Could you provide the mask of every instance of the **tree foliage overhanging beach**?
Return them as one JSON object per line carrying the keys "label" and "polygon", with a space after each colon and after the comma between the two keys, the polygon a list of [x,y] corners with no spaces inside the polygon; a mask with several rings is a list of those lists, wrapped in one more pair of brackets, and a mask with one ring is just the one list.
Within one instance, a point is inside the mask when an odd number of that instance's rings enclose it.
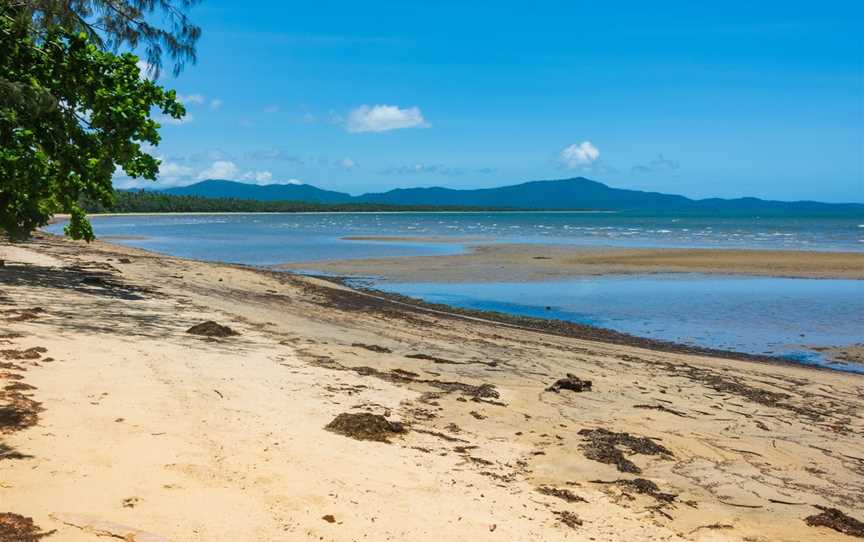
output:
{"label": "tree foliage overhanging beach", "polygon": [[[196,2],[192,0],[111,2],[99,0],[19,0],[0,6],[0,98],[0,229],[12,238],[26,238],[34,229],[47,223],[55,213],[66,212],[72,215],[66,233],[74,238],[93,239],[93,231],[79,202],[83,197],[110,206],[113,198],[112,177],[119,168],[133,178],[156,179],[160,162],[147,152],[160,141],[154,110],[169,118],[180,119],[185,113],[174,92],[157,85],[151,78],[159,74],[164,50],[173,59],[175,74],[188,61],[195,61],[195,45],[201,30],[190,23],[184,11]],[[120,49],[133,49],[143,46],[148,62],[142,65],[137,56]],[[166,17],[164,28],[148,23],[148,18],[158,13]]]}

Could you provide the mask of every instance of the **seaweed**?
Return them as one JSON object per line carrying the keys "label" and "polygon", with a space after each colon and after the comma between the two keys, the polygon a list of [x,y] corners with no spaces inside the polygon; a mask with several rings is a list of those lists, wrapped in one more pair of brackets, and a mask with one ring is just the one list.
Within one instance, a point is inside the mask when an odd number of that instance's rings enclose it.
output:
{"label": "seaweed", "polygon": [[57,531],[53,531],[44,532],[36,525],[32,519],[15,513],[0,513],[0,542],[37,542],[43,538],[50,536]]}
{"label": "seaweed", "polygon": [[825,507],[817,505],[814,506],[823,512],[806,517],[805,522],[811,526],[818,526],[827,527],[847,535],[862,538],[864,538],[864,523],[854,518],[835,508]]}
{"label": "seaweed", "polygon": [[577,433],[587,440],[580,446],[586,458],[608,464],[614,464],[620,472],[640,474],[642,470],[626,457],[620,447],[626,448],[632,454],[671,456],[673,455],[671,451],[647,437],[637,437],[625,432],[614,432],[601,428],[595,429],[582,429]]}
{"label": "seaweed", "polygon": [[400,422],[392,422],[380,415],[369,413],[341,413],[324,428],[329,431],[353,438],[357,440],[367,440],[388,443],[390,438],[394,435],[404,433],[408,430]]}
{"label": "seaweed", "polygon": [[583,498],[573,493],[567,489],[556,488],[547,486],[541,486],[536,489],[541,494],[555,497],[563,500],[567,502],[588,502]]}
{"label": "seaweed", "polygon": [[358,343],[352,343],[351,347],[357,347],[372,351],[378,353],[392,353],[391,349],[386,347],[372,344],[368,344],[362,343],[356,342]]}
{"label": "seaweed", "polygon": [[569,527],[574,529],[579,526],[582,526],[583,522],[577,515],[571,512],[567,511],[554,511],[553,513],[557,516],[560,522]]}
{"label": "seaweed", "polygon": [[589,380],[583,380],[570,373],[567,373],[565,378],[558,379],[555,383],[546,388],[546,391],[554,392],[558,393],[561,390],[570,390],[576,392],[592,391],[592,382]]}
{"label": "seaweed", "polygon": [[221,325],[212,321],[205,321],[205,322],[197,324],[189,328],[186,332],[192,334],[209,337],[225,337],[239,335],[239,333],[227,326]]}

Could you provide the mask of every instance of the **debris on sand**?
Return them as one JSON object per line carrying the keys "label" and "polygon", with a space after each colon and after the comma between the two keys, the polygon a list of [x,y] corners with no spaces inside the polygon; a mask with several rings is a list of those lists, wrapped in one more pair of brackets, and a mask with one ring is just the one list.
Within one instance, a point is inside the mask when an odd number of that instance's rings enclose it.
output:
{"label": "debris on sand", "polygon": [[452,364],[457,365],[462,363],[431,355],[420,353],[416,353],[414,354],[409,354],[405,356],[406,358],[424,360],[431,361],[437,364]]}
{"label": "debris on sand", "polygon": [[36,542],[51,535],[56,531],[42,532],[40,528],[34,524],[33,519],[18,514],[10,513],[0,513],[0,542]]}
{"label": "debris on sand", "polygon": [[677,494],[665,493],[660,491],[658,486],[653,481],[642,478],[636,478],[631,480],[626,479],[622,479],[610,481],[594,480],[593,483],[612,484],[625,488],[631,489],[637,493],[649,496],[663,503],[671,503],[676,500]]}
{"label": "debris on sand", "polygon": [[0,350],[0,357],[9,360],[32,360],[39,359],[42,353],[47,352],[47,349],[43,347],[34,347],[24,350],[10,349]]}
{"label": "debris on sand", "polygon": [[488,399],[496,399],[501,396],[493,384],[485,384],[474,385],[456,381],[446,381],[419,378],[413,372],[401,370],[381,371],[372,367],[364,366],[349,366],[343,365],[330,358],[322,358],[315,363],[319,366],[336,370],[352,371],[362,376],[372,376],[387,381],[402,384],[420,384],[427,385],[447,393],[456,392],[481,402],[506,406],[502,403],[495,402]]}
{"label": "debris on sand", "polygon": [[583,380],[570,373],[567,373],[566,378],[559,379],[553,384],[546,389],[546,391],[554,392],[558,393],[561,390],[569,390],[577,392],[591,391],[592,387],[592,382],[589,380]]}
{"label": "debris on sand", "polygon": [[672,456],[673,454],[666,448],[647,437],[637,437],[625,432],[614,432],[601,428],[596,429],[582,429],[577,433],[587,440],[580,446],[586,458],[608,464],[614,464],[619,471],[637,474],[641,473],[641,469],[625,457],[620,447],[626,448],[632,454]]}
{"label": "debris on sand", "polygon": [[6,321],[20,322],[32,320],[39,318],[41,314],[46,313],[45,309],[38,307],[32,307],[34,308],[14,309],[4,311],[4,313],[10,315],[6,317]]}
{"label": "debris on sand", "polygon": [[398,422],[391,422],[381,415],[369,413],[341,413],[324,428],[329,431],[353,438],[357,440],[368,440],[382,442],[388,442],[393,435],[405,433],[407,430],[403,424]]}
{"label": "debris on sand", "polygon": [[187,331],[187,333],[210,337],[225,337],[238,335],[240,334],[227,326],[221,325],[212,321],[207,321],[190,327]]}
{"label": "debris on sand", "polygon": [[835,508],[813,505],[823,511],[819,514],[815,514],[805,518],[805,522],[811,526],[817,526],[828,527],[846,535],[862,538],[864,538],[864,523],[847,515],[843,512]]}
{"label": "debris on sand", "polygon": [[364,349],[372,351],[378,353],[392,353],[392,349],[378,345],[361,343],[357,343],[352,343],[352,347],[364,348]]}
{"label": "debris on sand", "polygon": [[690,417],[684,412],[672,409],[663,405],[637,404],[632,408],[641,409],[655,410],[668,413],[680,417]]}
{"label": "debris on sand", "polygon": [[21,453],[17,451],[13,448],[7,445],[0,441],[0,461],[7,460],[18,460],[31,458],[33,456],[26,455]]}
{"label": "debris on sand", "polygon": [[6,434],[18,431],[34,426],[38,422],[39,414],[43,409],[40,403],[27,396],[15,391],[8,391],[4,390],[0,395],[0,434]]}
{"label": "debris on sand", "polygon": [[322,516],[323,520],[329,523],[335,523],[336,521],[335,517],[331,514],[329,514]]}
{"label": "debris on sand", "polygon": [[448,392],[457,391],[465,395],[478,399],[484,399],[489,398],[496,399],[500,397],[499,392],[495,389],[494,385],[488,384],[473,385],[460,382],[455,382],[431,380],[418,380],[418,381]]}
{"label": "debris on sand", "polygon": [[541,486],[536,489],[541,494],[555,497],[563,500],[567,502],[588,502],[583,498],[573,493],[567,489],[556,488],[547,486]]}
{"label": "debris on sand", "polygon": [[583,522],[577,515],[571,512],[567,511],[554,511],[553,513],[557,516],[560,522],[569,527],[574,529],[577,527],[582,526]]}

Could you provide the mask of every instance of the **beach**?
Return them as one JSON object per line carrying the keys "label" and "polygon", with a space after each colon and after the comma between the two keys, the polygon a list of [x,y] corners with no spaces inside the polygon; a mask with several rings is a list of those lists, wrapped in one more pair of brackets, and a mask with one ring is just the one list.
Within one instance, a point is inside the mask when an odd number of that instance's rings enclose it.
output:
{"label": "beach", "polygon": [[[29,244],[0,244],[0,300],[2,340],[0,418],[0,512],[28,517],[51,540],[90,541],[108,537],[134,541],[295,540],[662,540],[735,541],[851,540],[864,518],[864,451],[861,444],[864,377],[750,356],[674,347],[573,326],[562,329],[459,312],[361,291],[324,279],[244,266],[182,259],[100,241],[84,244],[41,233]],[[456,282],[480,274],[529,280],[575,273],[714,272],[813,278],[862,278],[862,254],[805,254],[792,252],[621,249],[617,252],[544,246],[484,246],[465,254],[301,264],[334,274],[381,274],[423,280],[424,273]],[[203,334],[188,333],[191,327],[208,322]]]}

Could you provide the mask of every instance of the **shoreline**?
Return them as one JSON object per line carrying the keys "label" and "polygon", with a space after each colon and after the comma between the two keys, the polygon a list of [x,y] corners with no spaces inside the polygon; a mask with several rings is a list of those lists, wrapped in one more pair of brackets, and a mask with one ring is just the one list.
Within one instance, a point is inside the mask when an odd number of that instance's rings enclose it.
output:
{"label": "shoreline", "polygon": [[[22,413],[16,418],[0,417],[0,510],[28,517],[59,540],[91,542],[95,532],[118,538],[175,542],[296,539],[355,540],[411,539],[420,542],[447,540],[659,540],[703,542],[815,538],[840,542],[849,537],[812,519],[822,506],[838,510],[840,520],[864,508],[864,467],[859,436],[864,430],[861,376],[782,363],[762,363],[599,341],[589,335],[566,335],[386,301],[327,280],[250,267],[182,259],[99,241],[89,245],[41,234],[27,245],[0,244],[7,265],[0,270],[0,315],[5,351],[0,380],[0,408]],[[359,413],[385,423],[372,440],[335,422]],[[186,330],[207,320],[229,327],[234,335],[199,337]],[[569,373],[592,384],[581,391],[554,388]],[[421,521],[417,510],[435,511]]]}
{"label": "shoreline", "polygon": [[[660,352],[687,354],[742,361],[804,367],[819,371],[825,370],[853,374],[862,374],[822,365],[804,363],[791,358],[778,355],[753,354],[740,351],[719,349],[640,336],[607,328],[563,320],[542,318],[505,313],[496,311],[465,308],[431,302],[417,298],[350,283],[357,278],[310,274],[305,276],[336,284],[379,300],[446,317],[473,320],[562,337],[599,342],[614,345],[635,347]],[[814,350],[844,354],[848,356],[850,351],[857,351],[852,344],[839,346],[818,347]],[[855,363],[862,363],[849,359]]]}

